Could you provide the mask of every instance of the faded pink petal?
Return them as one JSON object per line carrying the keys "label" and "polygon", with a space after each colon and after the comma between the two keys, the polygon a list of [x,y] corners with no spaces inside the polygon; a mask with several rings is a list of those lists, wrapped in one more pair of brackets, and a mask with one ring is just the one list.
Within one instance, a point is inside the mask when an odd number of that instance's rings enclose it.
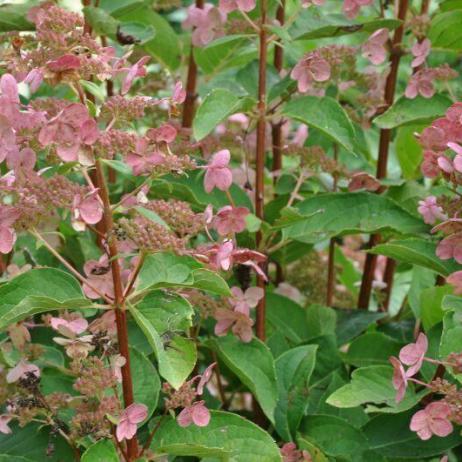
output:
{"label": "faded pink petal", "polygon": [[431,43],[429,39],[425,39],[421,42],[417,42],[412,46],[411,52],[414,58],[411,64],[412,67],[418,67],[424,63],[426,59],[430,52],[431,47]]}
{"label": "faded pink petal", "polygon": [[370,60],[373,65],[378,65],[384,62],[386,58],[387,52],[385,46],[388,40],[389,34],[387,28],[383,28],[377,30],[371,35],[363,46],[362,45],[363,56]]}
{"label": "faded pink petal", "polygon": [[437,204],[437,198],[434,196],[428,196],[426,199],[419,201],[418,211],[422,216],[424,218],[424,222],[428,224],[434,224],[438,220],[444,220],[448,218],[444,213],[442,208]]}
{"label": "faded pink petal", "polygon": [[12,383],[16,382],[21,378],[27,374],[31,373],[38,377],[40,376],[40,369],[35,365],[27,362],[26,360],[22,359],[14,368],[10,369],[6,377],[7,383]]}
{"label": "faded pink petal", "polygon": [[0,226],[0,253],[7,254],[11,252],[13,248],[14,244],[16,240],[16,235],[15,231],[11,228],[1,225]]}
{"label": "faded pink petal", "polygon": [[215,367],[216,363],[212,363],[206,368],[202,374],[199,382],[196,388],[196,394],[198,395],[202,395],[205,386],[210,380],[212,376],[213,372],[213,368]]}
{"label": "faded pink petal", "polygon": [[7,434],[11,434],[12,432],[11,428],[8,425],[12,418],[11,416],[3,414],[4,415],[0,415],[0,433]]}
{"label": "faded pink petal", "polygon": [[182,84],[179,80],[179,82],[176,82],[173,92],[172,97],[173,102],[177,104],[181,104],[185,101],[186,97],[186,92],[183,88]]}
{"label": "faded pink petal", "polygon": [[80,68],[81,64],[79,57],[73,54],[66,54],[55,60],[47,62],[47,68],[53,72],[61,72],[71,70],[75,70]]}
{"label": "faded pink petal", "polygon": [[220,235],[224,236],[235,233],[239,233],[245,230],[246,226],[246,217],[251,212],[245,207],[238,207],[226,206],[217,211],[214,221],[214,225],[217,231]]}
{"label": "faded pink petal", "polygon": [[147,418],[148,410],[146,406],[142,404],[133,403],[124,410],[120,415],[119,422],[117,426],[116,431],[117,440],[120,441],[133,438],[136,433],[137,429],[137,424],[140,423]]}
{"label": "faded pink petal", "polygon": [[437,401],[429,404],[423,410],[419,411],[411,418],[410,429],[416,432],[420,439],[425,440],[430,439],[433,434],[440,437],[448,436],[453,430],[452,424],[449,420],[449,416],[451,415],[451,408],[445,401]]}
{"label": "faded pink petal", "polygon": [[19,97],[18,88],[16,80],[12,75],[7,73],[3,75],[0,79],[0,87],[1,93],[9,102],[14,103],[19,103]]}
{"label": "faded pink petal", "polygon": [[398,359],[394,357],[390,357],[389,360],[393,367],[393,377],[392,381],[394,389],[396,390],[396,402],[399,403],[404,397],[407,388],[408,378],[401,363]]}
{"label": "faded pink petal", "polygon": [[406,377],[410,377],[416,374],[420,369],[422,365],[425,354],[428,348],[428,341],[426,335],[422,333],[420,333],[415,343],[408,344],[400,350],[399,357],[400,361],[405,365],[410,366],[406,373]]}
{"label": "faded pink petal", "polygon": [[210,421],[210,413],[206,406],[204,405],[205,401],[199,401],[192,404],[191,410],[191,419],[194,424],[200,427],[204,427],[208,425]]}

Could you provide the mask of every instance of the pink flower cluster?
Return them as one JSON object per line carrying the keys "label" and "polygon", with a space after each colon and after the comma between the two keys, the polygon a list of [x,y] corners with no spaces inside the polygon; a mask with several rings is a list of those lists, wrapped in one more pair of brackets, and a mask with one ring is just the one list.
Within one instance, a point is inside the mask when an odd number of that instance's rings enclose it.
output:
{"label": "pink flower cluster", "polygon": [[[458,73],[451,69],[447,64],[434,68],[424,68],[419,70],[411,76],[405,91],[405,96],[408,98],[413,99],[420,95],[425,98],[430,98],[435,94],[436,90],[434,84],[438,80],[446,82],[457,77]],[[421,54],[417,55],[412,63],[421,63],[426,58],[425,49]]]}

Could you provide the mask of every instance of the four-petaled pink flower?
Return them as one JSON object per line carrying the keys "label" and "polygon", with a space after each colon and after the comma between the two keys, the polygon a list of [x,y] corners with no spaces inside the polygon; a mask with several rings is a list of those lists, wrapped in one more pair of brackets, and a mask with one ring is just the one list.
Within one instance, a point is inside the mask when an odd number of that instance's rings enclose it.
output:
{"label": "four-petaled pink flower", "polygon": [[126,163],[131,167],[134,175],[150,174],[153,170],[155,166],[162,164],[165,160],[164,156],[157,148],[152,146],[147,138],[140,138],[136,144],[135,151],[127,155],[125,159]]}
{"label": "four-petaled pink flower", "polygon": [[411,77],[406,88],[405,92],[405,96],[410,99],[416,98],[419,94],[425,98],[431,98],[435,92],[435,88],[433,84],[434,78],[432,74],[430,73],[419,71]]}
{"label": "four-petaled pink flower", "polygon": [[7,383],[14,383],[26,375],[30,373],[35,375],[36,377],[40,377],[40,371],[39,367],[26,361],[22,358],[16,366],[9,371],[6,377]]}
{"label": "four-petaled pink flower", "polygon": [[420,369],[422,365],[426,351],[427,353],[428,346],[428,340],[425,334],[420,333],[415,343],[411,343],[407,345],[400,350],[399,357],[400,361],[407,366],[410,366],[406,372],[406,376],[410,377],[416,374]]}
{"label": "four-petaled pink flower", "polygon": [[206,3],[203,8],[199,8],[192,4],[188,9],[188,14],[187,18],[183,23],[183,28],[193,28],[192,39],[192,44],[197,47],[201,47],[224,34],[224,26],[226,22],[227,16],[224,12],[210,3]]}
{"label": "four-petaled pink flower", "polygon": [[235,311],[242,313],[248,316],[250,312],[250,308],[255,308],[264,295],[263,289],[259,287],[252,287],[248,288],[244,293],[241,288],[235,286],[230,289],[234,297],[228,299]]}
{"label": "four-petaled pink flower", "polygon": [[399,360],[394,357],[390,357],[389,360],[393,367],[393,377],[392,382],[393,386],[396,391],[396,395],[395,399],[398,404],[404,397],[407,387],[409,377],[406,373],[403,366]]}
{"label": "four-petaled pink flower", "polygon": [[215,310],[214,316],[217,321],[214,331],[217,336],[224,336],[231,329],[234,335],[235,335],[242,341],[246,343],[250,342],[253,336],[252,327],[254,323],[252,319],[247,315],[238,311],[219,308]]}
{"label": "four-petaled pink flower", "polygon": [[256,5],[256,0],[219,0],[219,8],[222,12],[226,14],[236,10],[242,10],[240,11],[248,12],[254,9]]}
{"label": "four-petaled pink flower", "polygon": [[459,263],[462,264],[462,233],[457,233],[449,236],[440,241],[437,247],[436,251],[436,255],[442,260],[447,260],[453,258]]}
{"label": "four-petaled pink flower", "polygon": [[16,154],[7,156],[7,164],[8,168],[12,169],[17,174],[21,172],[26,174],[32,172],[36,162],[36,155],[34,151],[30,148],[24,148]]}
{"label": "four-petaled pink flower", "polygon": [[436,196],[429,196],[423,200],[419,201],[418,211],[422,216],[425,223],[430,224],[434,224],[438,220],[444,220],[448,217],[444,213],[442,208],[438,205]]}
{"label": "four-petaled pink flower", "polygon": [[385,46],[388,40],[389,36],[388,30],[386,28],[382,28],[375,31],[362,46],[363,56],[367,58],[373,65],[378,65],[384,62],[386,58],[386,50]]}
{"label": "four-petaled pink flower", "polygon": [[81,334],[87,329],[88,325],[87,320],[81,317],[78,317],[70,321],[59,317],[52,317],[50,320],[51,327],[66,337],[73,338],[77,335]]}
{"label": "four-petaled pink flower", "polygon": [[134,403],[127,407],[121,414],[119,418],[119,422],[116,428],[116,437],[119,442],[125,439],[129,440],[133,438],[137,431],[137,425],[147,418],[148,413],[148,409],[144,404],[140,404]]}
{"label": "four-petaled pink flower", "polygon": [[97,223],[102,219],[103,213],[103,206],[98,195],[98,190],[94,190],[84,196],[78,194],[74,196],[73,207],[73,213],[72,220],[74,228],[78,230],[85,230],[85,224],[93,225]]}
{"label": "four-petaled pink flower", "polygon": [[350,19],[352,19],[356,17],[363,6],[371,5],[373,2],[373,0],[344,0],[343,9],[344,14]]}
{"label": "four-petaled pink flower", "polygon": [[430,52],[431,47],[431,43],[429,39],[425,39],[421,42],[416,42],[411,49],[411,52],[414,58],[411,64],[412,67],[418,67],[424,63],[426,59]]}
{"label": "four-petaled pink flower", "polygon": [[11,434],[12,432],[11,428],[8,425],[12,418],[11,416],[4,414],[2,415],[0,415],[0,433],[7,434]]}
{"label": "four-petaled pink flower", "polygon": [[447,437],[453,430],[452,423],[448,420],[451,413],[451,409],[449,405],[442,401],[437,401],[429,404],[422,410],[418,411],[411,419],[410,428],[412,431],[416,432],[420,439],[424,440],[428,440],[434,435],[441,437]]}
{"label": "four-petaled pink flower", "polygon": [[12,249],[16,240],[16,234],[13,226],[16,220],[19,218],[20,214],[19,210],[9,206],[0,205],[0,253],[5,254],[9,253]]}
{"label": "four-petaled pink flower", "polygon": [[86,107],[82,104],[78,103],[73,103],[64,108],[59,114],[48,122],[40,131],[38,138],[40,142],[44,147],[54,143],[57,147],[57,154],[63,160],[67,162],[78,160],[78,153],[82,146],[89,146],[94,144],[99,137],[99,131],[95,120],[91,118]]}
{"label": "four-petaled pink flower", "polygon": [[304,93],[312,88],[314,82],[323,82],[329,80],[331,73],[331,68],[329,62],[314,53],[310,53],[296,64],[290,75],[292,79],[297,81],[298,91]]}
{"label": "four-petaled pink flower", "polygon": [[194,424],[200,427],[206,427],[210,421],[210,413],[206,406],[204,401],[197,401],[186,407],[178,414],[177,419],[178,424],[182,427],[187,427],[192,424]]}
{"label": "four-petaled pink flower", "polygon": [[232,183],[232,173],[229,167],[230,157],[230,152],[226,148],[225,150],[221,150],[214,154],[210,160],[207,166],[204,167],[206,171],[204,179],[204,187],[207,193],[210,193],[215,187],[222,191],[227,191],[230,187]]}
{"label": "four-petaled pink flower", "polygon": [[251,212],[245,207],[240,207],[226,206],[218,210],[213,222],[215,228],[220,235],[225,236],[234,233],[239,233],[245,230],[246,226],[246,217]]}

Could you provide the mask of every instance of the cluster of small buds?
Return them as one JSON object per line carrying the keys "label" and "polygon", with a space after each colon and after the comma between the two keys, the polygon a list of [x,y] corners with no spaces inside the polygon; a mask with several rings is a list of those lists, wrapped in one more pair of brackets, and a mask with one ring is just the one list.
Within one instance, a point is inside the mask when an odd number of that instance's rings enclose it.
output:
{"label": "cluster of small buds", "polygon": [[405,91],[405,97],[412,99],[420,95],[426,98],[430,98],[435,94],[436,90],[434,84],[435,81],[447,82],[457,77],[458,73],[452,69],[446,64],[433,68],[424,68],[419,70],[411,76]]}
{"label": "cluster of small buds", "polygon": [[99,397],[103,396],[105,390],[113,388],[117,383],[117,379],[112,368],[106,366],[104,361],[95,356],[91,356],[81,361],[73,361],[73,368],[78,375],[78,377],[73,386],[75,390],[84,395],[90,397]]}
{"label": "cluster of small buds", "polygon": [[415,15],[408,21],[407,26],[411,31],[414,36],[419,40],[424,40],[428,33],[430,25],[430,17],[427,15]]}
{"label": "cluster of small buds", "polygon": [[305,450],[301,450],[297,449],[296,443],[290,442],[283,445],[280,449],[280,453],[282,457],[283,462],[312,462],[313,460],[309,452]]}
{"label": "cluster of small buds", "polygon": [[214,314],[216,310],[223,306],[223,301],[220,299],[214,298],[208,294],[200,291],[194,290],[189,290],[185,295],[185,296],[191,304],[194,307],[198,310],[200,315],[202,319],[206,319]]}
{"label": "cluster of small buds", "polygon": [[123,236],[118,238],[124,240],[128,240],[133,247],[145,252],[171,251],[180,254],[184,253],[186,247],[187,239],[180,238],[170,231],[163,225],[150,220],[148,218],[139,215],[132,219],[122,218],[118,221],[118,227],[123,232]]}
{"label": "cluster of small buds", "polygon": [[164,382],[162,389],[163,393],[167,395],[167,398],[165,398],[165,405],[166,409],[171,410],[190,406],[194,400],[196,396],[196,392],[195,388],[194,383],[189,382],[185,382],[177,391],[171,385],[166,382]]}
{"label": "cluster of small buds", "polygon": [[143,96],[137,96],[129,98],[120,95],[116,95],[107,99],[101,108],[100,117],[101,120],[111,123],[113,127],[123,126],[124,123],[143,118],[145,115],[145,110],[158,104],[158,101],[152,98]]}
{"label": "cluster of small buds", "polygon": [[196,236],[202,229],[203,231],[204,223],[203,213],[195,213],[187,202],[171,199],[173,200],[154,200],[144,204],[144,208],[148,209],[158,214],[175,234],[180,238]]}
{"label": "cluster of small buds", "polygon": [[116,154],[127,155],[135,150],[136,145],[138,138],[135,133],[117,129],[109,129],[102,132],[93,147],[95,152],[99,157],[107,159],[113,159]]}

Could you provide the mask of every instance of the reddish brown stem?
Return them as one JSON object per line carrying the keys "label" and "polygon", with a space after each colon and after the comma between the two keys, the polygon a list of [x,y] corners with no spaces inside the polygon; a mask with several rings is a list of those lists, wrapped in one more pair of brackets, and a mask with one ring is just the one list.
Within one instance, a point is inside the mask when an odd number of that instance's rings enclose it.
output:
{"label": "reddish brown stem", "polygon": [[[386,81],[384,98],[386,109],[393,104],[397,80],[398,70],[401,57],[401,53],[398,49],[402,42],[404,31],[404,23],[408,8],[408,0],[400,0],[398,14],[397,18],[403,22],[395,31],[392,41],[392,50],[390,58],[390,71]],[[377,257],[376,255],[371,254],[367,254],[366,259],[358,302],[358,308],[363,309],[368,309]],[[380,179],[386,178],[387,170],[388,156],[391,137],[391,131],[388,129],[382,129],[380,133],[378,159],[376,177]],[[378,235],[371,235],[368,246],[370,248],[374,246],[378,241]]]}
{"label": "reddish brown stem", "polygon": [[[272,124],[272,169],[273,173],[277,172],[279,173],[282,167],[282,155],[283,139],[282,130],[283,120],[279,121],[279,122]],[[283,50],[282,46],[279,46],[279,40],[276,44],[274,54],[274,65],[279,74],[282,70],[283,66]],[[284,24],[285,18],[285,0],[281,0],[276,13],[276,18],[281,26]],[[275,184],[277,180],[277,175],[274,175],[273,180]]]}
{"label": "reddish brown stem", "polygon": [[[107,243],[111,265],[112,275],[114,290],[114,306],[116,318],[119,352],[126,360],[125,364],[122,368],[122,388],[125,408],[134,402],[133,391],[133,385],[131,373],[128,334],[126,314],[124,303],[124,291],[121,274],[121,270],[118,255],[117,243],[112,234],[114,226],[110,201],[106,182],[101,164],[97,159],[96,164],[95,186],[99,189],[99,193],[104,206],[104,213],[102,223],[105,234],[107,238]],[[137,458],[138,450],[137,436],[127,441],[127,453],[130,462]]]}
{"label": "reddish brown stem", "polygon": [[[255,206],[256,216],[262,220],[264,219],[264,179],[265,157],[266,148],[265,144],[266,132],[266,122],[265,118],[266,112],[266,78],[267,56],[267,32],[266,28],[267,18],[267,0],[261,0],[260,7],[260,20],[261,22],[259,34],[259,61],[258,94],[258,114],[257,129],[256,152],[256,175]],[[265,330],[266,306],[266,298],[265,296],[259,301],[256,312],[256,334],[258,338],[264,341],[266,336]],[[265,280],[259,276],[257,278],[257,285],[265,291]],[[260,230],[255,238],[258,249],[263,238]]]}
{"label": "reddish brown stem", "polygon": [[386,264],[383,281],[386,285],[385,290],[385,297],[382,306],[383,311],[388,311],[390,302],[394,279],[394,275],[396,267],[396,261],[392,259],[388,258]]}
{"label": "reddish brown stem", "polygon": [[[185,128],[191,128],[193,122],[195,111],[196,92],[197,80],[197,73],[198,71],[194,56],[194,49],[192,43],[191,45],[186,86],[186,98],[184,102],[183,109],[182,126]],[[195,0],[195,6],[202,9],[204,6],[204,0]]]}

